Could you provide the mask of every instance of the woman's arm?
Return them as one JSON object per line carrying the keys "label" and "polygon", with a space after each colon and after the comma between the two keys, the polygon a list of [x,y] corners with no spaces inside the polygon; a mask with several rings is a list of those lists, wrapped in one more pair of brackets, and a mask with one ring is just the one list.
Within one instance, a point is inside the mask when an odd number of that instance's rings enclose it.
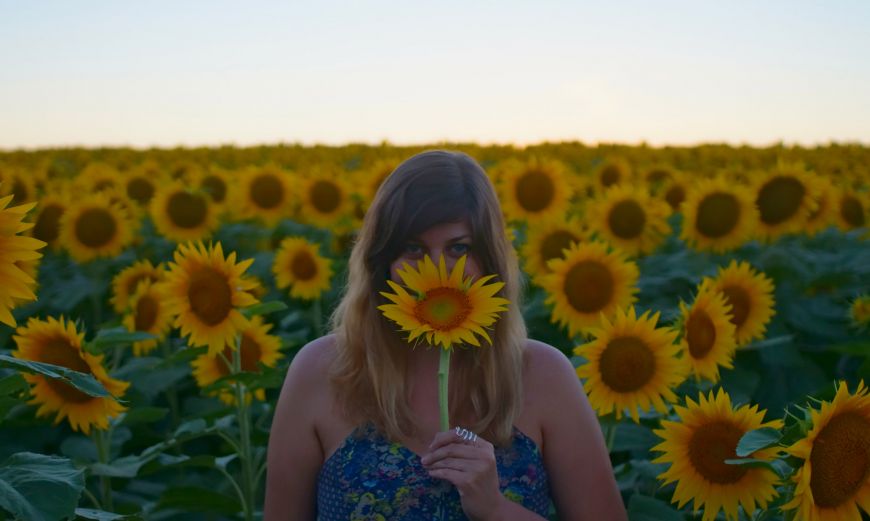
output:
{"label": "woman's arm", "polygon": [[322,452],[315,428],[315,413],[323,402],[317,398],[326,395],[325,352],[330,347],[328,337],[322,337],[307,344],[296,354],[289,368],[277,403],[269,437],[267,460],[267,473],[264,512],[264,521],[313,520],[315,516],[316,479],[322,463]]}
{"label": "woman's arm", "polygon": [[627,516],[597,417],[590,405],[581,383],[570,361],[557,349],[545,343],[530,340],[530,380],[527,385],[535,385],[535,405],[539,413],[542,429],[544,462],[550,479],[551,490],[560,520],[567,521],[609,520],[618,521],[626,520]]}

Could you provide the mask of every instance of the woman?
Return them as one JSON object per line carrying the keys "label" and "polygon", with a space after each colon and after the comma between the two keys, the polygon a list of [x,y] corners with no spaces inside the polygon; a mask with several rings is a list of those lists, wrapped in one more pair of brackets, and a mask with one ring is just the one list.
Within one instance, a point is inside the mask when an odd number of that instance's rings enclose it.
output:
{"label": "woman", "polygon": [[[333,333],[310,342],[293,359],[280,394],[270,435],[265,507],[265,520],[429,519],[516,520],[546,519],[552,501],[560,520],[620,520],[626,516],[597,419],[569,360],[556,348],[527,338],[519,304],[520,280],[516,257],[506,235],[500,208],[493,187],[482,168],[466,154],[430,150],[406,160],[384,181],[368,211],[350,257],[348,283],[344,297],[332,316]],[[495,275],[505,284],[499,294],[512,302],[493,327],[491,346],[454,349],[450,370],[450,422],[456,429],[440,432],[437,390],[438,347],[410,347],[395,326],[376,307],[387,302],[378,292],[389,291],[387,279],[402,283],[396,271],[405,264],[415,267],[425,254],[436,261],[443,255],[449,268],[466,254],[465,276]]]}

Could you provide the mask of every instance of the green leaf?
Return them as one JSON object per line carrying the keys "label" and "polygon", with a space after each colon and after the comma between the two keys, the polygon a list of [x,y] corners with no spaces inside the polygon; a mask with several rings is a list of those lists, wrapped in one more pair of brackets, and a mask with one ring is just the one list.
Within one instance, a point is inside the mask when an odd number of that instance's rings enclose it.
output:
{"label": "green leaf", "polygon": [[751,454],[759,450],[767,448],[777,444],[781,437],[781,432],[777,429],[767,427],[759,429],[756,429],[745,433],[738,442],[736,450],[736,455],[743,457]]}
{"label": "green leaf", "polygon": [[124,413],[120,421],[121,424],[130,425],[155,422],[163,419],[167,414],[169,410],[165,408],[155,407],[141,407],[137,408],[134,408]]}
{"label": "green leaf", "polygon": [[0,506],[16,518],[31,521],[51,521],[65,519],[72,516],[85,484],[83,470],[75,468],[71,461],[63,458],[27,452],[21,452],[11,456],[0,465]]}
{"label": "green leaf", "polygon": [[17,372],[0,379],[0,396],[6,396],[28,390],[28,384],[18,372]]}
{"label": "green leaf", "polygon": [[265,315],[288,309],[288,307],[283,301],[269,301],[256,304],[248,307],[241,310],[241,313],[247,318],[259,315]]}
{"label": "green leaf", "polygon": [[84,519],[100,521],[117,521],[121,520],[128,521],[137,521],[144,518],[138,514],[120,514],[93,509],[77,508],[75,511],[75,515]]}
{"label": "green leaf", "polygon": [[665,502],[655,498],[644,496],[636,493],[632,495],[628,505],[628,513],[630,521],[683,521],[683,515]]}
{"label": "green leaf", "polygon": [[771,461],[752,458],[738,458],[734,459],[728,459],[724,460],[725,464],[743,466],[754,468],[765,468],[779,475],[779,471],[777,467],[773,465]]}
{"label": "green leaf", "polygon": [[111,395],[103,385],[90,374],[81,373],[65,367],[46,363],[26,360],[22,360],[6,355],[0,354],[0,367],[8,367],[31,374],[37,374],[51,378],[62,380],[82,392],[91,396],[98,397],[106,397]]}
{"label": "green leaf", "polygon": [[185,486],[173,486],[166,490],[159,500],[158,508],[178,509],[186,513],[193,512],[215,512],[227,515],[235,514],[242,510],[242,506],[234,494],[221,492],[199,487]]}
{"label": "green leaf", "polygon": [[94,339],[89,344],[93,347],[95,352],[101,352],[107,348],[119,345],[126,345],[141,341],[158,338],[150,333],[138,331],[129,331],[124,327],[117,327],[109,329],[103,329],[99,331]]}

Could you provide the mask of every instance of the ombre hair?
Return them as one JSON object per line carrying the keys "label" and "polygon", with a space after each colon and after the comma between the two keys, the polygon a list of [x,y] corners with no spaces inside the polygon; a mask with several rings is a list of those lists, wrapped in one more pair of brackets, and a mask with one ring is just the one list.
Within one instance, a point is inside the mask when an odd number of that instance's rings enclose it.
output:
{"label": "ombre hair", "polygon": [[501,313],[490,334],[493,344],[479,347],[454,349],[455,365],[451,368],[449,400],[451,425],[462,419],[472,424],[462,424],[498,445],[508,445],[513,435],[513,424],[521,412],[523,354],[527,334],[520,307],[521,282],[516,254],[505,233],[505,225],[493,185],[480,165],[464,153],[435,150],[418,154],[401,163],[383,182],[366,214],[349,259],[348,280],[342,299],[331,317],[332,330],[335,334],[337,353],[329,372],[338,401],[347,417],[359,421],[371,421],[393,441],[416,435],[415,416],[407,399],[410,382],[406,375],[410,347],[395,325],[384,317],[377,307],[388,302],[379,292],[387,290],[391,263],[400,256],[407,241],[435,225],[468,220],[472,232],[471,251],[484,274],[495,274],[505,284],[498,295],[511,301],[507,311]]}

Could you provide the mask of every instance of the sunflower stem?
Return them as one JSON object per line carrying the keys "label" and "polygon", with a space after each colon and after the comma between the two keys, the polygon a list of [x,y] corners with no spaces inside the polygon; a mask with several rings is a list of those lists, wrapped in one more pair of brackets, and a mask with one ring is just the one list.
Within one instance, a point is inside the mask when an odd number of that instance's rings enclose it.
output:
{"label": "sunflower stem", "polygon": [[[94,442],[97,450],[98,461],[102,464],[109,464],[109,443],[106,436],[108,431],[104,429],[95,429],[93,435]],[[113,512],[113,506],[111,484],[111,477],[103,475],[100,477],[102,501],[102,509],[109,512]]]}
{"label": "sunflower stem", "polygon": [[440,421],[440,430],[445,431],[450,428],[449,421],[448,386],[449,372],[451,349],[442,349],[441,350],[438,374],[438,389],[439,399]]}
{"label": "sunflower stem", "polygon": [[[235,390],[237,419],[239,424],[240,436],[240,451],[239,456],[242,473],[242,481],[241,485],[244,499],[243,505],[245,521],[253,521],[254,501],[256,486],[254,473],[252,467],[252,452],[250,434],[249,409],[246,397],[245,384],[238,380],[234,382]],[[241,356],[242,340],[241,335],[237,335],[236,347],[233,351],[232,360],[232,369],[234,375],[242,372]]]}

